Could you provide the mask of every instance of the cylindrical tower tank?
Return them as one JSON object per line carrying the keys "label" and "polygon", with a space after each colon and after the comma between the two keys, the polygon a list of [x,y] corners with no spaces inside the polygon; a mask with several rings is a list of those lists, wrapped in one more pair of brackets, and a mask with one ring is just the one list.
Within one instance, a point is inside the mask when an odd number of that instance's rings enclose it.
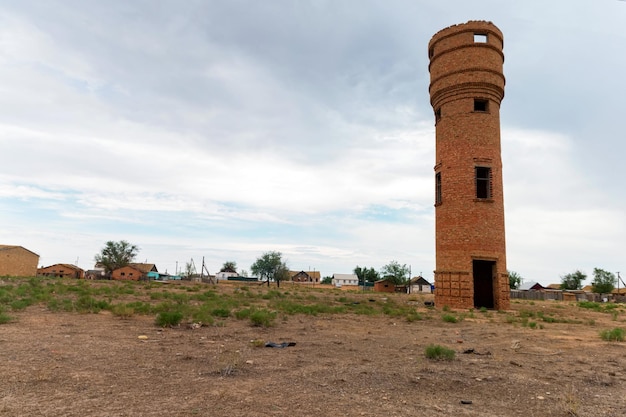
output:
{"label": "cylindrical tower tank", "polygon": [[470,21],[443,29],[434,35],[428,45],[430,80],[430,100],[435,113],[436,135],[435,193],[436,241],[435,304],[459,308],[483,307],[501,309],[509,309],[509,285],[506,264],[505,233],[499,112],[504,93],[505,79],[503,73],[503,34],[492,22]]}

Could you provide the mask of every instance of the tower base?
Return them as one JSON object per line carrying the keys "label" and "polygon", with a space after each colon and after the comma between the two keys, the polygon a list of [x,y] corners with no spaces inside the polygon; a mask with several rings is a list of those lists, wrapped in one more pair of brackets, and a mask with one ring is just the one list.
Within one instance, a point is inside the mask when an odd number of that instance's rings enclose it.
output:
{"label": "tower base", "polygon": [[508,274],[497,274],[493,276],[488,271],[492,266],[483,261],[475,261],[473,271],[434,271],[435,281],[435,305],[441,307],[446,306],[456,309],[486,308],[500,310],[506,310],[510,308],[510,294]]}

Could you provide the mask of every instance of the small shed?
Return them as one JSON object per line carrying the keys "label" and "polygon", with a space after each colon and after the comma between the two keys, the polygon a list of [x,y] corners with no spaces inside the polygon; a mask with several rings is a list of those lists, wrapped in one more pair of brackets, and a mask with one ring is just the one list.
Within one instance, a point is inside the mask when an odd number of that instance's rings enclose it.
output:
{"label": "small shed", "polygon": [[379,292],[387,292],[392,293],[396,291],[394,282],[387,278],[386,279],[382,279],[375,282],[374,285],[374,291]]}

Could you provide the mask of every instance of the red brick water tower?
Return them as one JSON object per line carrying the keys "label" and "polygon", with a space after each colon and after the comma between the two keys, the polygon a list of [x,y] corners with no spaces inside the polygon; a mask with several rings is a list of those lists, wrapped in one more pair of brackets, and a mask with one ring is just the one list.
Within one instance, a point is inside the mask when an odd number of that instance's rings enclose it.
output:
{"label": "red brick water tower", "polygon": [[510,303],[508,275],[506,265],[505,235],[499,110],[504,94],[505,79],[503,73],[503,34],[492,22],[470,21],[443,29],[434,35],[429,43],[430,99],[435,114],[436,128],[435,200],[436,238],[435,303],[439,306],[446,305],[453,308],[481,308],[508,309]]}

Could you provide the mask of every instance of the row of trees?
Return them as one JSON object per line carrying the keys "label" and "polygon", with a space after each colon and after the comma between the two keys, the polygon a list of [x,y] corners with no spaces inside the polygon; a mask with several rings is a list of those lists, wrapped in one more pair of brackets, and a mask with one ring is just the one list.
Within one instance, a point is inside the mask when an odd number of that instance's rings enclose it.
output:
{"label": "row of trees", "polygon": [[[594,268],[592,286],[592,292],[597,293],[606,294],[610,293],[614,290],[617,279],[614,273],[605,270],[600,268]],[[561,289],[566,290],[580,290],[582,287],[582,283],[587,279],[587,275],[579,270],[574,271],[561,277]]]}
{"label": "row of trees", "polygon": [[[592,292],[603,294],[607,294],[612,292],[617,282],[617,277],[611,272],[598,268],[594,268],[592,286]],[[563,290],[581,290],[583,282],[587,279],[587,275],[579,270],[577,270],[561,277],[561,283],[560,288]],[[510,286],[513,289],[517,289],[522,282],[522,278],[516,271],[508,271]]]}
{"label": "row of trees", "polygon": [[356,266],[353,272],[358,278],[359,284],[363,284],[363,282],[374,282],[381,279],[387,279],[396,285],[402,285],[408,283],[411,277],[410,276],[411,272],[410,267],[405,264],[401,264],[397,261],[393,260],[381,268],[379,272],[372,268]]}

